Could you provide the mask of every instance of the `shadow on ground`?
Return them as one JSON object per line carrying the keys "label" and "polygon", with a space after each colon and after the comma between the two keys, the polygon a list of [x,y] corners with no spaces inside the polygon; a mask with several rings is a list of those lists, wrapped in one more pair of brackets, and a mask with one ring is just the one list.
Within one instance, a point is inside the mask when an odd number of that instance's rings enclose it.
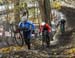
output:
{"label": "shadow on ground", "polygon": [[66,32],[60,35],[58,39],[59,39],[59,45],[62,45],[60,46],[64,45],[63,46],[69,44],[71,43],[72,39],[72,35],[73,31],[71,29],[70,31],[66,31]]}

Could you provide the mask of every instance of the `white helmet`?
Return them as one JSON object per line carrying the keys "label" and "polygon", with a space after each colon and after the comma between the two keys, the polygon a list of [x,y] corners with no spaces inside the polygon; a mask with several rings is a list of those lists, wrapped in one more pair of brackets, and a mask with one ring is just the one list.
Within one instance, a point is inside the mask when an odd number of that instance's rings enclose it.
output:
{"label": "white helmet", "polygon": [[23,16],[21,20],[22,22],[27,21],[27,16]]}
{"label": "white helmet", "polygon": [[41,25],[43,26],[47,23],[44,22],[42,22]]}

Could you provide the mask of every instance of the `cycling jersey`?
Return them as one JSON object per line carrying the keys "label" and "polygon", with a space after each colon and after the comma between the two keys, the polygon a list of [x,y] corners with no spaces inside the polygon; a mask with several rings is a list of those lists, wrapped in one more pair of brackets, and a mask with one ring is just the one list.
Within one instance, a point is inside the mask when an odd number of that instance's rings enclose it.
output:
{"label": "cycling jersey", "polygon": [[27,38],[25,37],[31,38],[32,31],[31,33],[31,31],[35,30],[35,26],[32,22],[28,21],[24,22],[20,22],[19,24],[19,28],[27,28],[27,31],[25,31],[23,30],[24,37]]}
{"label": "cycling jersey", "polygon": [[25,21],[27,22],[20,22],[19,25],[20,28],[25,28],[33,30],[35,29],[35,27],[33,23],[29,21]]}
{"label": "cycling jersey", "polygon": [[44,30],[48,30],[46,31],[51,32],[51,27],[47,24],[43,25],[45,26],[40,25],[40,32],[43,32]]}

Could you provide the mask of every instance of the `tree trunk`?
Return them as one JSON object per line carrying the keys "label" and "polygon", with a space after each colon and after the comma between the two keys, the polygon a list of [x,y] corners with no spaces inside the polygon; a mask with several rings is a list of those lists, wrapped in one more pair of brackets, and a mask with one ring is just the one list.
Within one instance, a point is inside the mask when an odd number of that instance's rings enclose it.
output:
{"label": "tree trunk", "polygon": [[50,17],[50,1],[48,0],[39,0],[39,6],[42,19],[42,21],[44,21],[49,24],[50,24],[50,20],[51,22]]}
{"label": "tree trunk", "polygon": [[21,0],[15,0],[14,3],[14,10],[15,22],[18,23],[19,23],[20,19],[20,13],[19,2]]}
{"label": "tree trunk", "polygon": [[45,17],[44,10],[44,0],[39,0],[38,3],[39,1],[39,6],[41,15],[42,21],[45,21]]}

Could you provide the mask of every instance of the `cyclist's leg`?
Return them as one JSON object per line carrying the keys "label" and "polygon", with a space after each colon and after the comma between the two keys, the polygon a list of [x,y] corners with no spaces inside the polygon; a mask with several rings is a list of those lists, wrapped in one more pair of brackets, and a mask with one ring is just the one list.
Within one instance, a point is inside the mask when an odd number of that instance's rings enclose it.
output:
{"label": "cyclist's leg", "polygon": [[27,38],[27,43],[28,49],[32,49],[31,48],[30,38]]}
{"label": "cyclist's leg", "polygon": [[29,41],[27,37],[27,34],[24,30],[23,33],[25,43],[27,46],[28,48],[28,41]]}
{"label": "cyclist's leg", "polygon": [[51,46],[50,45],[50,40],[51,39],[47,38],[47,47]]}
{"label": "cyclist's leg", "polygon": [[29,50],[30,48],[30,38],[26,38],[28,37],[24,38],[26,44]]}
{"label": "cyclist's leg", "polygon": [[42,45],[43,47],[45,43],[45,39],[44,32],[42,32]]}
{"label": "cyclist's leg", "polygon": [[27,42],[26,42],[29,50],[30,48],[31,50],[31,39],[30,41],[31,37],[31,33],[27,33],[26,39],[27,37]]}
{"label": "cyclist's leg", "polygon": [[61,27],[61,33],[63,34],[65,31],[64,24],[62,24]]}
{"label": "cyclist's leg", "polygon": [[62,28],[63,30],[62,26],[63,27],[61,23],[60,28],[60,32],[63,33],[63,32]]}
{"label": "cyclist's leg", "polygon": [[50,38],[49,33],[47,33],[46,38],[46,44],[48,48],[50,45]]}
{"label": "cyclist's leg", "polygon": [[63,32],[65,32],[65,24],[63,24]]}

